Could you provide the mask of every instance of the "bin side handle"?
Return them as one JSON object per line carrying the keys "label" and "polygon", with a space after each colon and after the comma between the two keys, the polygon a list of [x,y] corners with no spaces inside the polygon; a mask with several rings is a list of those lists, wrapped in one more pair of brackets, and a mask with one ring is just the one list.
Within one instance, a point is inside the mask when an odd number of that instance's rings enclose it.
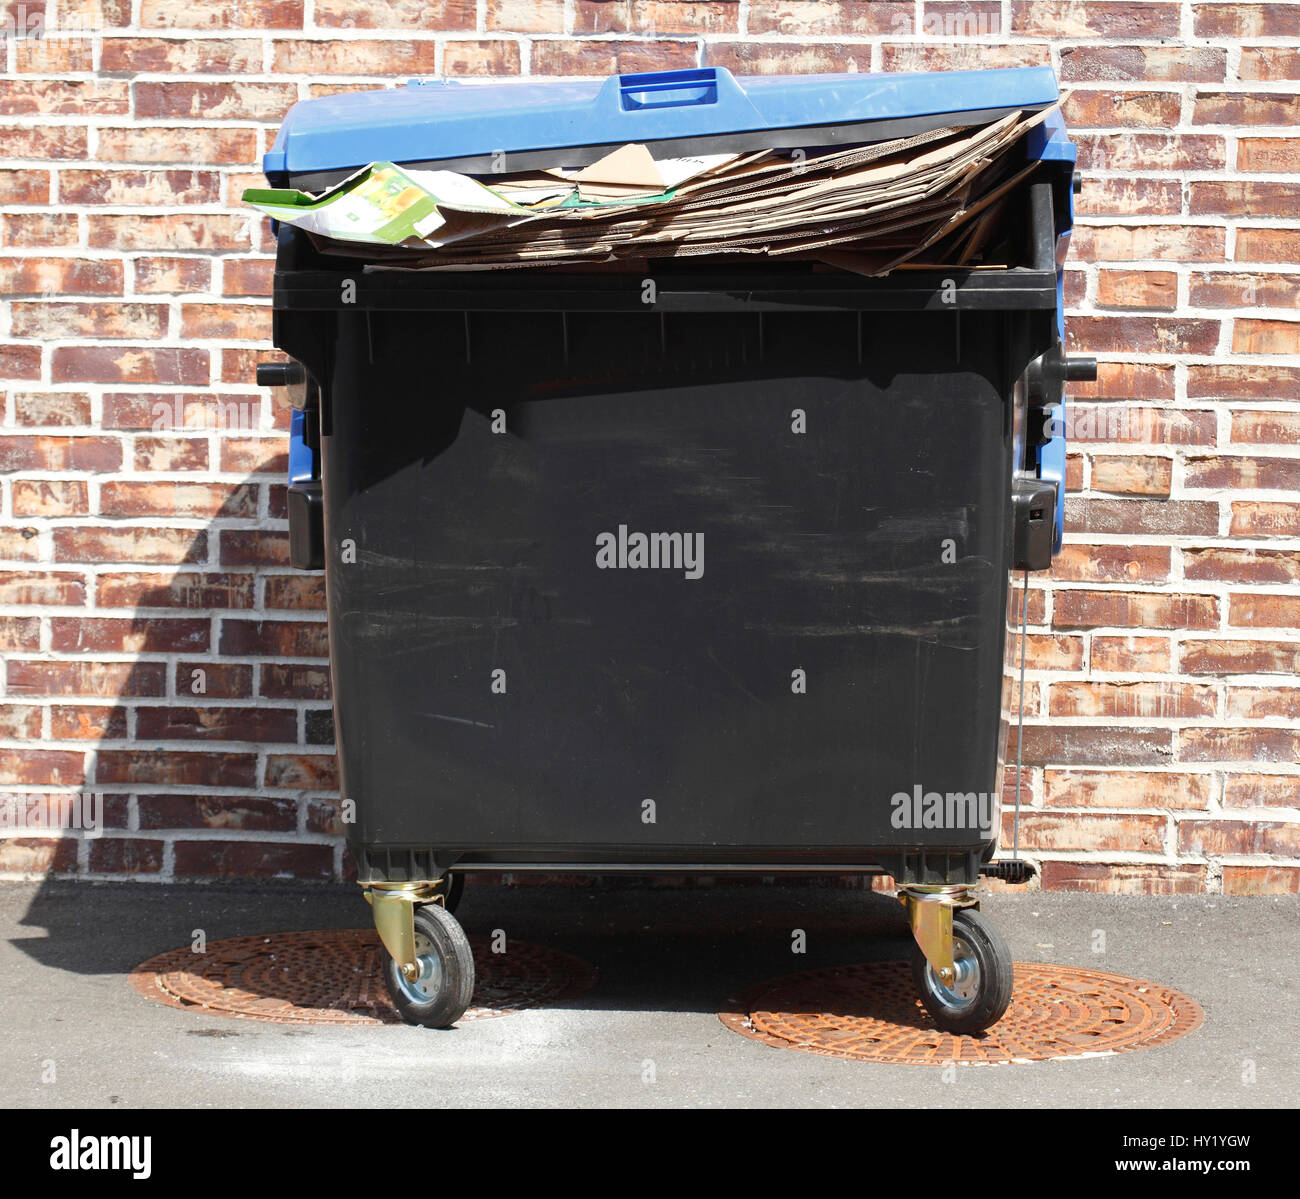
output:
{"label": "bin side handle", "polygon": [[595,106],[598,110],[630,114],[687,106],[716,105],[720,116],[764,123],[744,90],[729,71],[722,66],[616,75],[607,78],[596,98]]}

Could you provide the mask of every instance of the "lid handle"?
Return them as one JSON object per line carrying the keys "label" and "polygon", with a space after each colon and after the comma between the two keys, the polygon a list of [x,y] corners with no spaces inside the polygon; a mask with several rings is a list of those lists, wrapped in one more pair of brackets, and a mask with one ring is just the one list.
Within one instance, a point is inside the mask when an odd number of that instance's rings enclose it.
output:
{"label": "lid handle", "polygon": [[727,69],[722,67],[697,68],[610,76],[602,86],[596,100],[596,108],[626,113],[651,112],[669,108],[716,104],[719,114],[756,119],[758,115],[744,90]]}

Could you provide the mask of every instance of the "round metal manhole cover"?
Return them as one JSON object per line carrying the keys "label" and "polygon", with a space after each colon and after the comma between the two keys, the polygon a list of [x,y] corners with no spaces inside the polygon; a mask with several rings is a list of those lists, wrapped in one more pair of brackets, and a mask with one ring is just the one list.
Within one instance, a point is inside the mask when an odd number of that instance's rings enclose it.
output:
{"label": "round metal manhole cover", "polygon": [[720,1018],[729,1029],[770,1045],[848,1059],[897,1064],[1003,1064],[1129,1052],[1165,1044],[1195,1030],[1202,1021],[1201,1007],[1189,997],[1160,985],[1101,972],[1037,963],[1016,963],[1013,999],[1004,1017],[982,1035],[958,1036],[942,1031],[920,1004],[907,963],[877,962],[812,971],[765,982],[736,997]]}
{"label": "round metal manhole cover", "polygon": [[[279,933],[210,942],[203,954],[180,948],[152,958],[135,968],[130,977],[135,988],[148,997],[176,1007],[242,1019],[299,1024],[367,1025],[403,1023],[390,1000],[381,975],[382,948],[373,929]],[[568,954],[519,942],[509,942],[506,953],[494,953],[488,938],[469,937],[474,954],[476,978],[471,1006],[459,1023],[496,1016],[570,999],[588,990],[596,981],[596,970],[589,964]]]}

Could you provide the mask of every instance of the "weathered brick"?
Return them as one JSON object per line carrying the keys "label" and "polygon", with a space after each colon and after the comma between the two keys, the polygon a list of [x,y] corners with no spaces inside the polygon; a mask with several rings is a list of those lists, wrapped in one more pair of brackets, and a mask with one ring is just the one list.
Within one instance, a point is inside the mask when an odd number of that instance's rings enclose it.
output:
{"label": "weathered brick", "polygon": [[330,878],[333,870],[333,850],[327,845],[296,843],[263,843],[244,841],[221,841],[205,839],[196,841],[179,840],[175,844],[174,874],[179,878],[213,876],[242,877]]}
{"label": "weathered brick", "polygon": [[1103,307],[1167,310],[1171,311],[1177,307],[1178,278],[1174,273],[1107,269],[1098,272],[1097,303]]}
{"label": "weathered brick", "polygon": [[1288,866],[1257,866],[1224,864],[1222,871],[1222,890],[1225,895],[1258,895],[1295,894],[1300,892],[1300,867]]}
{"label": "weathered brick", "polygon": [[1107,492],[1117,494],[1166,496],[1170,495],[1172,475],[1172,460],[1167,458],[1135,455],[1117,456],[1093,455],[1089,488],[1095,492]]}
{"label": "weathered brick", "polygon": [[1170,682],[1099,682],[1063,681],[1051,685],[1049,713],[1062,716],[1167,719],[1193,719],[1215,715],[1217,699],[1215,689],[1208,685]]}
{"label": "weathered brick", "polygon": [[1246,855],[1271,854],[1293,858],[1300,857],[1300,823],[1285,823],[1243,820],[1186,820],[1179,824],[1179,852],[1191,854],[1213,854]]}
{"label": "weathered brick", "polygon": [[1112,82],[1135,81],[1189,83],[1223,81],[1226,76],[1227,49],[1221,46],[1151,45],[1129,46],[1084,44],[1060,47],[1061,79],[1067,82]]}
{"label": "weathered brick", "polygon": [[1189,639],[1180,646],[1179,665],[1183,674],[1300,674],[1300,643],[1240,638],[1236,639]]}
{"label": "weathered brick", "polygon": [[1196,894],[1205,891],[1207,873],[1204,866],[1190,865],[1172,866],[1156,863],[1114,864],[1110,863],[1048,861],[1041,865],[1042,888],[1052,890],[1131,895]]}
{"label": "weathered brick", "polygon": [[1110,807],[1140,809],[1207,809],[1212,795],[1211,775],[1147,770],[1116,770],[1098,771],[1056,770],[1050,768],[1044,772],[1045,802],[1049,807]]}

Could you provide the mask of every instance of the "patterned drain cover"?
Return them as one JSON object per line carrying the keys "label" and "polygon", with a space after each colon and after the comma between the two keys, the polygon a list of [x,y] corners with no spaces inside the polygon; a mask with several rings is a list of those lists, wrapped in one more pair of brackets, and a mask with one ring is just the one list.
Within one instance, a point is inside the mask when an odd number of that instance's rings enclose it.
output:
{"label": "patterned drain cover", "polygon": [[[211,942],[203,955],[179,948],[143,962],[130,975],[133,986],[148,997],[176,1007],[242,1019],[299,1024],[367,1025],[403,1023],[390,1002],[381,974],[382,947],[372,929],[280,933]],[[568,999],[587,991],[596,981],[596,969],[574,956],[533,945],[508,941],[506,953],[493,953],[487,938],[469,937],[475,959],[476,979],[471,1006],[460,1022],[499,1016]]]}
{"label": "patterned drain cover", "polygon": [[1134,1051],[1168,1043],[1199,1027],[1203,1011],[1193,999],[1163,986],[1106,973],[1039,963],[1015,963],[1014,997],[1006,1014],[995,1026],[979,1036],[957,1036],[941,1031],[919,1003],[907,963],[879,962],[819,970],[768,981],[736,997],[719,1017],[729,1029],[770,1045],[848,1059],[899,1064],[1002,1064]]}

